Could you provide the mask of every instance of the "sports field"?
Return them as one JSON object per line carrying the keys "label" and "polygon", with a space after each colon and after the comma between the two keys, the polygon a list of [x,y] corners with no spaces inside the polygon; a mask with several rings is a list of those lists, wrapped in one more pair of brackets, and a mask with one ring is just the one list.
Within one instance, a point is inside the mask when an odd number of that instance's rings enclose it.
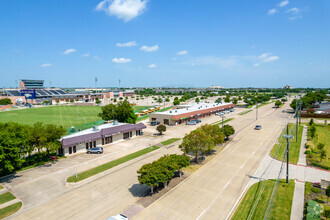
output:
{"label": "sports field", "polygon": [[[36,122],[41,122],[47,124],[51,124],[62,125],[65,129],[69,129],[73,126],[79,129],[84,129],[91,126],[101,124],[104,122],[97,116],[101,111],[101,106],[49,106],[47,107],[42,107],[26,109],[9,111],[4,112],[0,112],[0,122],[15,122],[25,124],[32,125]],[[133,106],[134,110],[137,111],[147,108],[146,106]]]}

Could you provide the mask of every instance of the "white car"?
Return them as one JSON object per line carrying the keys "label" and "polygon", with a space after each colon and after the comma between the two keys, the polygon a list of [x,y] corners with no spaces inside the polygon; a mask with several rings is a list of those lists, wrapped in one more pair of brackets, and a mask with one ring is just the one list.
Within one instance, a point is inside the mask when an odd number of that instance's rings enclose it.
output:
{"label": "white car", "polygon": [[214,115],[222,116],[220,115],[224,115],[224,113],[222,112],[218,112]]}
{"label": "white car", "polygon": [[125,215],[119,214],[118,215],[109,217],[109,218],[106,219],[108,220],[128,220],[128,219]]}

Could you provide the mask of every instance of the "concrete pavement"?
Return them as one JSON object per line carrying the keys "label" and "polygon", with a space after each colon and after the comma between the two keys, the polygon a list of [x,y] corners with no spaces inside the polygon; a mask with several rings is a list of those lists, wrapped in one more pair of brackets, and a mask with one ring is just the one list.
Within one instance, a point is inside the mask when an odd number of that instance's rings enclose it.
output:
{"label": "concrete pavement", "polygon": [[[271,148],[287,122],[287,114],[283,114],[280,110],[273,109],[271,104],[258,109],[259,113],[259,119],[255,122],[255,110],[235,120],[229,123],[235,126],[235,130],[240,132],[235,137],[220,154],[215,157],[167,194],[139,213],[134,219],[225,219],[237,200],[248,185],[256,170]],[[262,130],[256,131],[253,129],[256,124],[262,124]]]}

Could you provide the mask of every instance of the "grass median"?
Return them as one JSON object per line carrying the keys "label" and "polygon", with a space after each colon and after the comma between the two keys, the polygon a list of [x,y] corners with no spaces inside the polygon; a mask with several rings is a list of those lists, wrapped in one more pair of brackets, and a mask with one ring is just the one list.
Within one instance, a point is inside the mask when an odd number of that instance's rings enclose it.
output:
{"label": "grass median", "polygon": [[75,175],[72,176],[67,179],[67,182],[78,182],[83,180],[100,173],[119,165],[133,159],[153,151],[158,149],[160,148],[156,146],[152,146],[125,156],[121,158],[114,160],[104,164],[78,174],[76,178]]}
{"label": "grass median", "polygon": [[[264,219],[269,203],[275,184],[276,180],[266,180],[266,182],[263,181],[256,183],[250,187],[233,216],[232,220],[248,219],[250,214],[251,219]],[[271,219],[290,219],[294,188],[294,180],[290,180],[289,185],[285,184],[285,180],[278,180],[280,181],[275,192],[269,211],[268,216],[271,216]],[[262,184],[266,184],[264,188]],[[254,209],[254,205],[256,205]]]}
{"label": "grass median", "polygon": [[240,113],[237,114],[239,115],[243,115],[248,113],[252,111],[253,110],[246,110],[248,111],[244,111]]}
{"label": "grass median", "polygon": [[18,203],[13,204],[4,208],[0,209],[0,219],[3,219],[15,213],[21,208],[22,204],[22,202],[18,202]]}
{"label": "grass median", "polygon": [[[303,128],[303,126],[298,126],[298,139],[296,143],[296,132],[294,132],[294,139],[289,139],[289,162],[296,165],[299,160],[299,155],[301,143]],[[275,144],[272,149],[270,153],[270,155],[274,158],[279,160],[283,160],[283,155],[285,154],[287,145],[286,139],[283,138],[283,134],[286,134],[286,127],[281,134],[278,140],[278,143]],[[295,124],[289,124],[289,134],[292,129],[295,129]]]}
{"label": "grass median", "polygon": [[0,204],[3,204],[12,200],[16,198],[16,197],[9,192],[7,192],[0,195]]}
{"label": "grass median", "polygon": [[[221,121],[217,121],[217,122],[210,124],[213,125],[219,125],[219,127],[222,123],[222,119]],[[224,119],[223,124],[224,124],[234,119],[235,118],[229,118],[225,120]]]}
{"label": "grass median", "polygon": [[180,140],[182,138],[172,138],[170,139],[169,139],[165,141],[161,142],[161,144],[165,146],[173,143]]}

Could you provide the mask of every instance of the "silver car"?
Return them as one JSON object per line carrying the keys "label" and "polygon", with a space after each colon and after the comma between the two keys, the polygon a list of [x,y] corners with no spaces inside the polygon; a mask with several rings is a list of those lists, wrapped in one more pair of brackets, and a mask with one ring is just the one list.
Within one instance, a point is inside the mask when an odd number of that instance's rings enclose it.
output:
{"label": "silver car", "polygon": [[87,152],[89,154],[94,153],[99,154],[103,153],[103,147],[93,147],[95,148],[88,149]]}

